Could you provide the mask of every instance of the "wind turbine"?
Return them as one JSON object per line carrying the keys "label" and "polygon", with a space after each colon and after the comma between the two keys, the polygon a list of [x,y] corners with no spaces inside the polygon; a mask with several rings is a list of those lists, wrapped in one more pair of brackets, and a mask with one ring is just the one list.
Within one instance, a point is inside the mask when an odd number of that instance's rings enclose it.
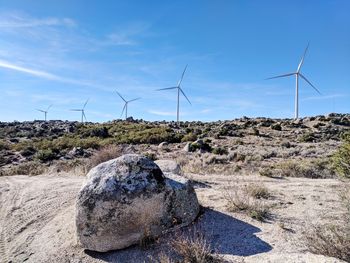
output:
{"label": "wind turbine", "polygon": [[186,66],[179,81],[178,82],[177,86],[173,87],[159,89],[156,91],[165,90],[177,89],[177,123],[179,126],[179,111],[180,95],[180,91],[182,94],[186,99],[189,103],[191,105],[192,105],[190,101],[185,94],[181,87],[181,84],[185,73],[188,65],[186,65]]}
{"label": "wind turbine", "polygon": [[125,109],[125,119],[127,119],[127,113],[128,107],[128,103],[135,101],[140,99],[141,98],[136,98],[128,101],[124,99],[118,91],[116,91],[116,92],[119,96],[125,103],[122,111],[121,116],[123,115]]}
{"label": "wind turbine", "polygon": [[36,110],[41,112],[44,113],[45,119],[46,122],[47,120],[47,114],[49,110],[52,106],[52,103],[46,110],[38,109]]}
{"label": "wind turbine", "polygon": [[321,95],[321,92],[304,76],[300,71],[302,66],[304,62],[305,56],[308,50],[309,46],[309,44],[308,44],[305,50],[302,58],[300,62],[296,71],[296,72],[289,73],[272,77],[267,79],[271,79],[285,77],[295,75],[296,77],[296,81],[295,100],[295,119],[298,119],[299,115],[299,77],[300,77],[306,81],[315,91]]}
{"label": "wind turbine", "polygon": [[81,116],[81,122],[84,123],[84,118],[86,123],[87,121],[87,119],[85,113],[85,108],[89,100],[88,98],[87,100],[83,106],[83,108],[81,109],[71,109],[71,111],[80,111],[82,115]]}

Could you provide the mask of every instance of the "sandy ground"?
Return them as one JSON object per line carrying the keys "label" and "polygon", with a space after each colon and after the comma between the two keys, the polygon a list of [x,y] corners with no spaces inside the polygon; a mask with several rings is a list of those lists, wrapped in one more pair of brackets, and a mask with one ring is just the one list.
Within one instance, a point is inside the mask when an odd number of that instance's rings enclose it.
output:
{"label": "sandy ground", "polygon": [[[307,253],[302,240],[302,234],[310,223],[315,223],[337,219],[341,213],[340,205],[336,190],[341,187],[341,182],[331,179],[313,179],[297,178],[279,179],[265,178],[253,175],[247,176],[200,175],[190,174],[189,177],[198,182],[196,189],[200,203],[205,207],[204,213],[197,221],[193,227],[205,232],[217,254],[221,255],[226,260],[232,262],[341,262],[336,260]],[[98,253],[84,250],[76,243],[74,222],[75,204],[75,199],[85,177],[62,175],[45,175],[32,177],[24,176],[0,177],[0,262],[149,262],[163,249],[165,240],[162,239],[148,250],[143,250],[136,246],[123,250],[104,253]],[[257,182],[263,184],[270,190],[272,196],[268,202],[273,206],[269,220],[265,222],[259,222],[241,213],[231,213],[227,212],[224,192],[239,185]]]}

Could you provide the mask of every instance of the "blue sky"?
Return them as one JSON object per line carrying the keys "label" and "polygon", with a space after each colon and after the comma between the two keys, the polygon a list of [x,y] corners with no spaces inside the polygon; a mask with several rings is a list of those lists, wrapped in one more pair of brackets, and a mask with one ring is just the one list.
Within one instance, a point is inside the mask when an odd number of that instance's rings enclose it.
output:
{"label": "blue sky", "polygon": [[150,120],[176,120],[176,90],[154,91],[158,89],[176,85],[184,67],[188,63],[188,70],[183,81],[182,87],[192,103],[192,107],[182,96],[180,104],[180,119],[185,120],[201,120],[205,121],[231,119],[243,116],[292,117],[294,110],[294,78],[263,80],[271,76],[295,71],[308,41],[311,45],[302,69],[303,74],[323,93],[321,97],[302,80],[300,87],[300,115],[305,116],[337,112],[348,113],[350,109],[350,1],[331,0],[287,1],[274,0],[230,1],[150,1],[34,0],[30,1],[0,0],[0,121],[42,119],[42,114],[35,108],[45,108],[52,104],[48,119],[80,120],[79,113],[68,111],[72,108],[80,108],[89,97],[90,99],[85,112],[89,121],[105,121],[120,118],[123,103],[114,90],[118,90],[126,99],[143,98],[130,104],[128,113],[135,118]]}

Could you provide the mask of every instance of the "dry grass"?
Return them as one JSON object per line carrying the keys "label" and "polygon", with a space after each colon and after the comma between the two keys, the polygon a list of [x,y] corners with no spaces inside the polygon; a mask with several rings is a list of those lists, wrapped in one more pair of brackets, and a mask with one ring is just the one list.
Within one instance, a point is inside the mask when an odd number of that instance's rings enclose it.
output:
{"label": "dry grass", "polygon": [[271,197],[271,195],[267,187],[262,184],[254,183],[255,184],[250,184],[245,187],[245,191],[252,197],[258,199],[267,199]]}
{"label": "dry grass", "polygon": [[1,168],[0,171],[0,176],[22,175],[32,175],[30,176],[39,175],[45,173],[47,170],[47,166],[41,163],[35,161],[31,161],[31,162],[22,163],[8,168]]}
{"label": "dry grass", "polygon": [[103,148],[94,154],[89,160],[87,164],[87,170],[89,170],[94,167],[101,163],[105,162],[118,157],[122,155],[123,153],[123,149],[119,146],[114,145],[110,145]]}
{"label": "dry grass", "polygon": [[171,258],[169,254],[161,253],[156,261],[156,262],[163,263],[179,262],[186,263],[216,263],[223,262],[221,258],[214,256],[211,249],[210,244],[204,234],[199,230],[195,229],[186,234],[178,234],[169,242],[169,246],[173,255]]}
{"label": "dry grass", "polygon": [[255,185],[250,187],[248,186],[240,187],[236,185],[236,186],[226,189],[224,197],[227,202],[227,207],[228,211],[233,212],[243,212],[253,218],[259,221],[264,221],[269,218],[270,214],[270,206],[261,200],[261,198],[269,198],[270,194],[266,187],[260,187]]}
{"label": "dry grass", "polygon": [[305,240],[308,248],[311,252],[328,256],[334,257],[350,262],[350,185],[347,185],[344,189],[340,194],[340,199],[342,203],[346,210],[344,216],[341,220],[331,224],[322,225],[309,227],[305,233]]}
{"label": "dry grass", "polygon": [[334,225],[314,226],[310,228],[306,235],[306,240],[308,248],[312,253],[324,255],[341,259],[350,262],[350,231],[349,227],[340,226],[340,225]]}
{"label": "dry grass", "polygon": [[329,162],[325,160],[317,159],[317,160],[305,162],[306,161],[290,161],[279,163],[277,166],[277,171],[281,177],[294,177],[317,178],[334,178],[335,175],[330,166]]}

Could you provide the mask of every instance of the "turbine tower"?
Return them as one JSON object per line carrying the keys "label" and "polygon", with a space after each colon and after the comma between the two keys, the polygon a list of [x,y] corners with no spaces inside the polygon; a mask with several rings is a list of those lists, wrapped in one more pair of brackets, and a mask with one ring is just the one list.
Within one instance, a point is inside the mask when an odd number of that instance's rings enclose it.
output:
{"label": "turbine tower", "polygon": [[85,108],[89,100],[90,99],[88,99],[83,106],[83,108],[81,109],[71,109],[71,111],[77,111],[81,112],[81,122],[84,123],[84,118],[86,123],[87,121],[87,119],[85,113]]}
{"label": "turbine tower", "polygon": [[289,73],[272,77],[267,79],[272,79],[285,77],[295,75],[296,79],[295,99],[295,114],[294,118],[297,119],[298,119],[299,115],[299,77],[300,77],[306,81],[315,91],[321,95],[321,92],[304,76],[300,71],[302,66],[304,62],[305,57],[309,47],[309,44],[308,44],[305,50],[302,58],[300,62],[296,71],[296,72]]}
{"label": "turbine tower", "polygon": [[41,112],[44,113],[44,114],[45,118],[44,116],[46,122],[47,120],[47,114],[49,110],[52,106],[52,103],[46,110],[38,109],[36,110]]}
{"label": "turbine tower", "polygon": [[136,98],[128,101],[124,99],[118,91],[115,92],[119,95],[119,96],[125,103],[122,111],[121,116],[123,115],[125,109],[125,119],[127,119],[128,104],[131,102],[135,101],[140,99],[141,98]]}
{"label": "turbine tower", "polygon": [[191,105],[192,105],[190,101],[185,94],[181,87],[181,84],[185,73],[188,65],[187,64],[178,83],[177,86],[173,87],[159,89],[156,91],[166,90],[177,89],[177,125],[179,125],[179,114],[180,96],[180,91],[182,94],[186,99],[189,103]]}

